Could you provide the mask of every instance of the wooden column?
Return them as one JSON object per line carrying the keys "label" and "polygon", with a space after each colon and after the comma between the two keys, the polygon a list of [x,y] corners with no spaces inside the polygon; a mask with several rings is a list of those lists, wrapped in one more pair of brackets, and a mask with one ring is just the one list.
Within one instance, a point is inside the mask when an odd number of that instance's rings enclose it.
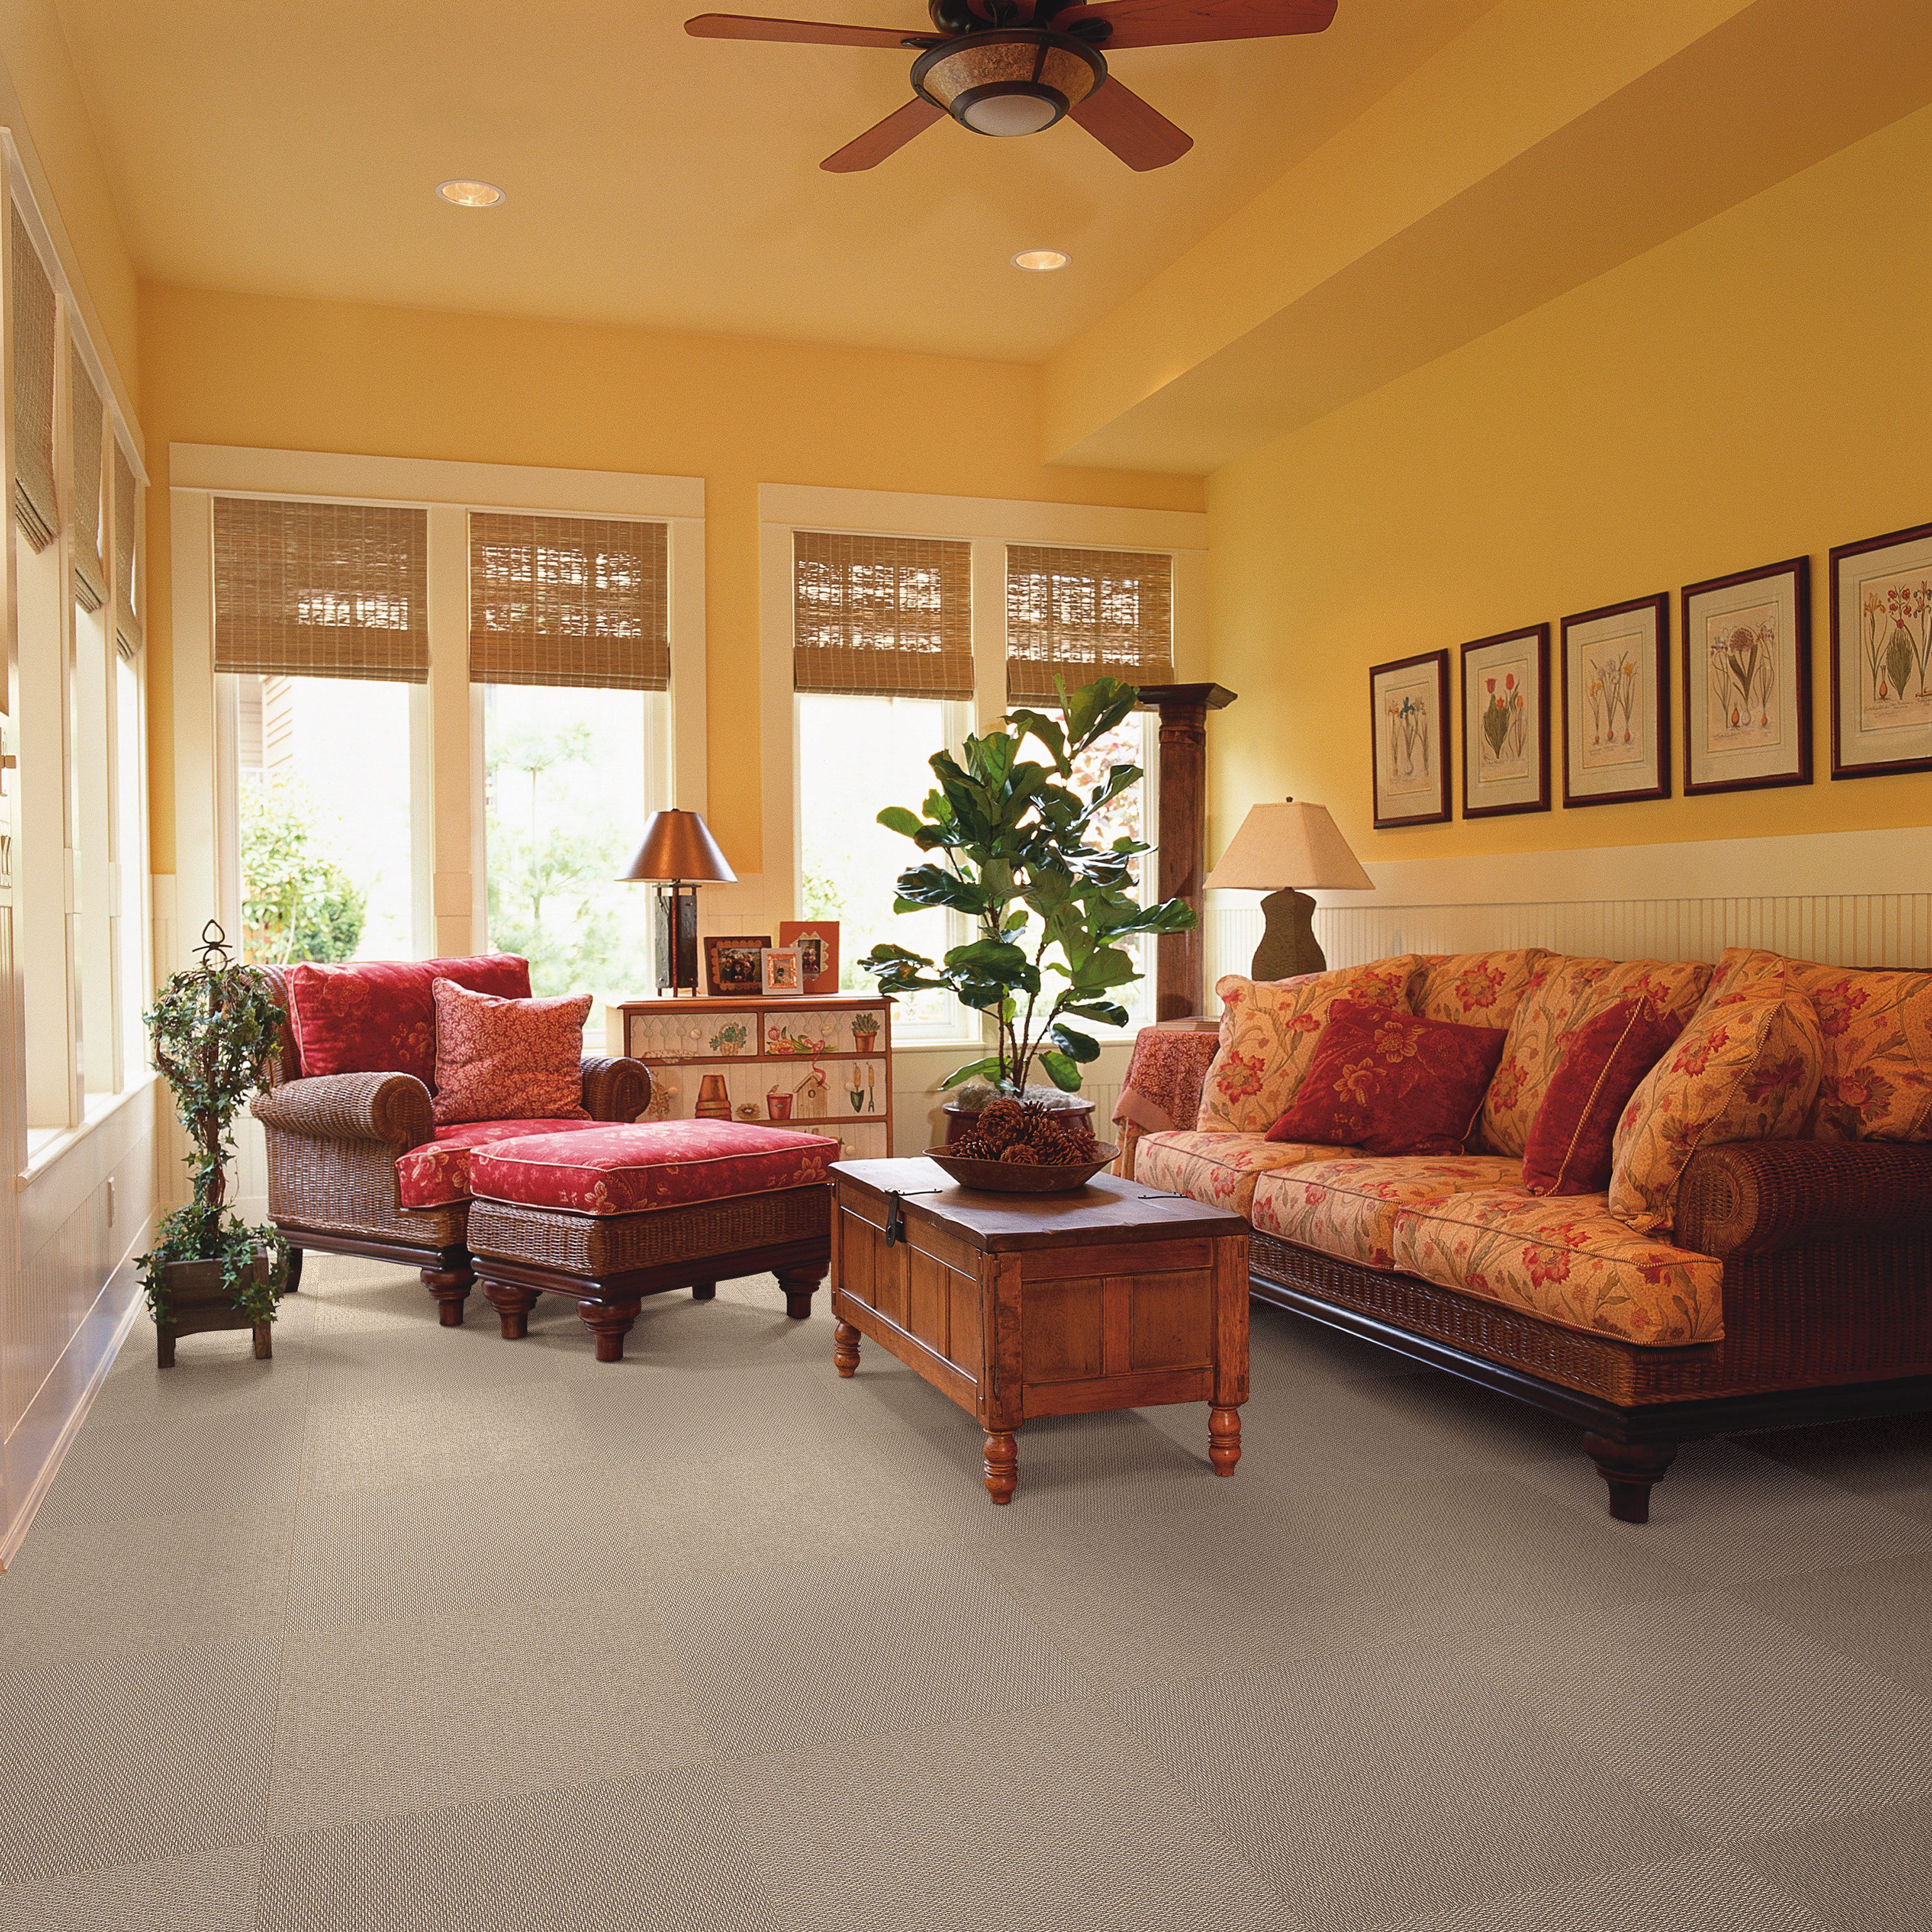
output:
{"label": "wooden column", "polygon": [[1198,922],[1202,915],[1206,796],[1205,726],[1208,712],[1226,707],[1237,694],[1212,682],[1141,686],[1141,700],[1160,713],[1158,890],[1161,898],[1181,897],[1197,914],[1197,926],[1188,932],[1156,938],[1156,1017],[1162,1022],[1199,1013],[1204,1004],[1204,934]]}

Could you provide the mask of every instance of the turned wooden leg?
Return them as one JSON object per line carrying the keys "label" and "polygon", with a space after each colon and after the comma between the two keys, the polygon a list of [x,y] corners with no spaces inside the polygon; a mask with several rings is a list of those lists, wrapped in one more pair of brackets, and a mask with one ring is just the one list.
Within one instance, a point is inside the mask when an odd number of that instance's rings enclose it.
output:
{"label": "turned wooden leg", "polygon": [[1216,1406],[1210,1408],[1210,1459],[1216,1474],[1224,1477],[1232,1475],[1241,1454],[1241,1424],[1239,1408],[1229,1406]]}
{"label": "turned wooden leg", "polygon": [[1654,1484],[1660,1480],[1674,1460],[1678,1446],[1673,1442],[1626,1444],[1600,1436],[1586,1434],[1583,1444],[1609,1488],[1610,1513],[1615,1520],[1640,1525],[1648,1520],[1649,1492]]}
{"label": "turned wooden leg", "polygon": [[716,1283],[713,1282],[700,1282],[692,1284],[692,1295],[694,1300],[701,1302],[711,1301],[716,1298]]}
{"label": "turned wooden leg", "polygon": [[425,1268],[421,1270],[422,1282],[438,1304],[440,1324],[444,1326],[462,1326],[464,1317],[464,1305],[474,1281],[473,1270],[466,1266],[452,1269]]}
{"label": "turned wooden leg", "polygon": [[1010,1503],[1018,1485],[1018,1459],[1015,1434],[1010,1431],[987,1432],[984,1443],[984,1477],[986,1486],[994,1504],[1004,1505]]}
{"label": "turned wooden leg", "polygon": [[158,1368],[165,1368],[174,1366],[176,1362],[176,1333],[172,1328],[165,1325],[158,1325],[155,1330]]}
{"label": "turned wooden leg", "polygon": [[268,1360],[272,1358],[272,1325],[267,1322],[258,1321],[253,1324],[253,1354],[256,1360]]}
{"label": "turned wooden leg", "polygon": [[778,1270],[778,1279],[785,1296],[787,1315],[794,1320],[804,1320],[810,1316],[813,1296],[823,1280],[826,1269],[822,1266]]}
{"label": "turned wooden leg", "polygon": [[484,1294],[499,1313],[500,1335],[506,1340],[525,1339],[527,1333],[527,1316],[539,1298],[536,1290],[516,1284],[491,1281],[484,1284]]}
{"label": "turned wooden leg", "polygon": [[305,1251],[298,1246],[291,1246],[289,1251],[286,1276],[281,1292],[285,1294],[297,1293],[299,1290]]}
{"label": "turned wooden leg", "polygon": [[624,1339],[638,1316],[640,1304],[639,1299],[633,1298],[613,1304],[586,1301],[578,1303],[579,1317],[595,1336],[595,1357],[597,1362],[614,1364],[622,1360]]}
{"label": "turned wooden leg", "polygon": [[855,1326],[842,1321],[835,1324],[833,1360],[838,1374],[844,1378],[854,1376],[860,1362],[860,1332]]}

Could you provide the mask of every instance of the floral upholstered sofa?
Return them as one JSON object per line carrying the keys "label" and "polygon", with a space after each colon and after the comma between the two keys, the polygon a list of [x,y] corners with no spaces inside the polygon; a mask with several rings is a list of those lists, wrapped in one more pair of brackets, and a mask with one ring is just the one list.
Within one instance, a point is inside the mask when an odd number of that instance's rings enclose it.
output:
{"label": "floral upholstered sofa", "polygon": [[[1218,1034],[1144,1034],[1120,1108],[1124,1171],[1144,1183],[1234,1209],[1250,1221],[1255,1294],[1579,1421],[1618,1518],[1645,1521],[1650,1490],[1686,1436],[1932,1407],[1932,973],[1841,969],[1738,948],[1711,964],[1578,958],[1531,949],[1448,957],[1407,956],[1277,983],[1223,978]],[[1478,1027],[1495,1068],[1455,1147],[1400,1154],[1294,1137],[1294,1120],[1348,1106],[1334,1053],[1317,1056],[1332,1019],[1388,1015],[1388,1058],[1410,1055],[1406,1078],[1430,1077],[1408,1018],[1451,1023],[1446,1040]],[[1547,1126],[1570,1048],[1635,1010],[1670,1042],[1604,1126],[1608,1185],[1574,1192],[1526,1184],[1526,1154]],[[1192,1125],[1156,1127],[1181,1111],[1198,1093]],[[1590,1073],[1579,1048],[1570,1084]]]}

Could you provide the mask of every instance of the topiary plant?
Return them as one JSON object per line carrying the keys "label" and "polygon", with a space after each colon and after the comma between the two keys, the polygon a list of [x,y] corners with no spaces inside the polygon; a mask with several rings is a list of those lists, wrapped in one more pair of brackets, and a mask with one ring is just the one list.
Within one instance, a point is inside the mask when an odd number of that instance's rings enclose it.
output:
{"label": "topiary plant", "polygon": [[268,1063],[279,1047],[284,1016],[266,975],[254,968],[230,962],[220,927],[212,920],[204,929],[200,965],[170,976],[145,1018],[156,1061],[189,1137],[192,1198],[159,1222],[153,1249],[138,1258],[152,1318],[158,1328],[169,1322],[171,1264],[220,1262],[224,1286],[238,1315],[254,1324],[272,1322],[287,1272],[287,1245],[274,1228],[251,1226],[225,1210],[227,1162],[235,1156],[232,1124],[242,1106],[264,1084]]}
{"label": "topiary plant", "polygon": [[[935,858],[904,872],[896,881],[896,913],[938,907],[965,914],[978,927],[975,938],[934,961],[893,944],[876,945],[859,963],[886,994],[944,988],[997,1025],[997,1052],[956,1069],[943,1086],[982,1078],[1007,1094],[1023,1090],[1035,1064],[1060,1090],[1078,1090],[1082,1065],[1098,1057],[1099,1042],[1070,1021],[1123,1026],[1129,1015],[1113,995],[1142,976],[1126,938],[1191,929],[1196,914],[1179,898],[1145,907],[1134,893],[1131,860],[1151,848],[1123,836],[1104,846],[1088,842],[1088,831],[1110,802],[1143,776],[1138,766],[1114,764],[1084,796],[1072,784],[1075,760],[1124,718],[1138,700],[1133,686],[1102,677],[1069,695],[1060,682],[1060,718],[1023,708],[1011,711],[991,733],[966,740],[963,762],[943,752],[928,761],[939,784],[919,814],[896,806],[878,814],[878,823],[904,835]],[[1037,740],[1049,763],[1022,756],[1028,739]]]}

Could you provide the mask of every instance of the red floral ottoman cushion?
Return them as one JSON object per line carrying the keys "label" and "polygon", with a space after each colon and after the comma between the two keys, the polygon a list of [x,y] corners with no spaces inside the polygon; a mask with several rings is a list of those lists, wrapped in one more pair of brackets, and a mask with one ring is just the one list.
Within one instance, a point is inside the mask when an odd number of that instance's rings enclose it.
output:
{"label": "red floral ottoman cushion", "polygon": [[592,1214],[620,1214],[660,1209],[736,1196],[826,1184],[830,1163],[840,1155],[839,1142],[826,1137],[736,1122],[688,1120],[610,1125],[564,1135],[544,1132],[477,1149],[470,1160],[472,1193],[526,1206],[553,1208]]}
{"label": "red floral ottoman cushion", "polygon": [[504,1140],[598,1129],[610,1124],[590,1120],[569,1121],[538,1118],[525,1118],[511,1120],[468,1123],[436,1128],[434,1139],[410,1150],[396,1161],[400,1204],[406,1208],[428,1208],[466,1202],[471,1198],[470,1160],[473,1149]]}
{"label": "red floral ottoman cushion", "polygon": [[380,961],[325,964],[304,962],[290,966],[286,974],[290,1022],[304,1077],[356,1072],[400,1072],[414,1076],[433,1089],[435,1076],[435,1028],[432,983],[441,976],[473,991],[510,998],[528,998],[531,991],[527,959],[505,953],[432,961]]}

